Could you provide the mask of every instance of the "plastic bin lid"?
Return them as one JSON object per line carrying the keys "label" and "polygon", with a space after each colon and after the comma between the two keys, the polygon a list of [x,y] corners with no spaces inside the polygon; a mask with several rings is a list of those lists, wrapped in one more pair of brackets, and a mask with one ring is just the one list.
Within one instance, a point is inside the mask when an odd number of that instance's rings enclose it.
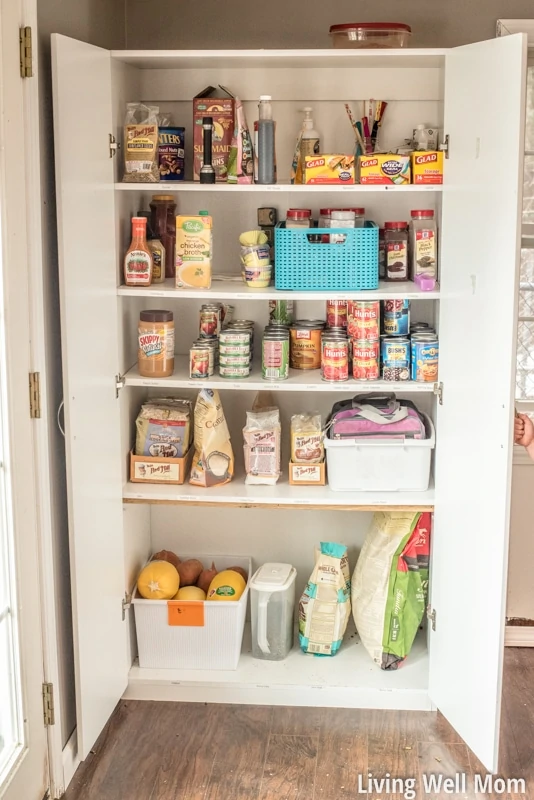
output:
{"label": "plastic bin lid", "polygon": [[295,579],[296,575],[296,570],[291,564],[277,563],[266,563],[257,570],[250,582],[250,588],[265,592],[272,592],[283,591],[289,587]]}

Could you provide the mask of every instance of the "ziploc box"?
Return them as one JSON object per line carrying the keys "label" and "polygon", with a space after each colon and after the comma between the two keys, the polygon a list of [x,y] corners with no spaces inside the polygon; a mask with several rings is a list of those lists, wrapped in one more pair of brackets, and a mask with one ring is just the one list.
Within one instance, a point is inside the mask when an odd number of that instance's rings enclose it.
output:
{"label": "ziploc box", "polygon": [[387,184],[404,185],[410,183],[410,155],[390,154],[377,154],[358,156],[358,171],[359,183],[365,185],[380,185]]}
{"label": "ziploc box", "polygon": [[305,156],[304,173],[304,184],[330,184],[334,185],[343,184],[353,184],[355,179],[354,168],[354,157],[349,155],[337,154],[319,154],[321,155]]}
{"label": "ziploc box", "polygon": [[203,130],[202,123],[203,117],[212,117],[213,121],[212,152],[212,162],[216,175],[216,182],[226,182],[228,159],[234,130],[235,100],[229,92],[222,87],[217,88],[209,86],[193,98],[193,117],[194,181],[200,181],[200,171],[203,161]]}
{"label": "ziploc box", "polygon": [[412,153],[412,180],[413,184],[425,185],[438,184],[443,184],[443,151],[417,151]]}

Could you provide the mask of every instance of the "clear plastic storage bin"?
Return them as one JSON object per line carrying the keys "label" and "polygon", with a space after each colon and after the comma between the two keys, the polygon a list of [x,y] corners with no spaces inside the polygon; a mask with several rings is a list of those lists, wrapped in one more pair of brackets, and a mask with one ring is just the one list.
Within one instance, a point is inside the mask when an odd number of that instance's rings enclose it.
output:
{"label": "clear plastic storage bin", "polygon": [[350,23],[331,26],[329,33],[335,48],[366,48],[370,49],[391,48],[400,48],[409,47],[411,35],[411,27],[401,23],[377,23],[367,22],[365,23]]}

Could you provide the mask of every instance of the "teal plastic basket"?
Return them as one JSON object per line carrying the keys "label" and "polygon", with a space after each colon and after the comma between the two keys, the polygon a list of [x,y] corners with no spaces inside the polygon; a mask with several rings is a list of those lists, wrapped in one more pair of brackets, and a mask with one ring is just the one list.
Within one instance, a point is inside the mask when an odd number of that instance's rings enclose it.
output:
{"label": "teal plastic basket", "polygon": [[[357,291],[377,289],[379,284],[379,227],[373,222],[367,221],[363,228],[325,228],[285,229],[285,223],[279,223],[275,230],[275,288],[281,290],[316,291]],[[321,241],[321,234],[342,234],[346,237],[344,242],[330,243]]]}

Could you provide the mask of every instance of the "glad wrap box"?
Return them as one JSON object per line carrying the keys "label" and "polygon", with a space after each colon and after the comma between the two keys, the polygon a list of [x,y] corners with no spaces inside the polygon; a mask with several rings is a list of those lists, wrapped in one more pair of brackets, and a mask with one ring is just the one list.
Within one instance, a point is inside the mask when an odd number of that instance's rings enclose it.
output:
{"label": "glad wrap box", "polygon": [[335,655],[340,649],[350,613],[350,576],[346,546],[342,544],[323,542],[315,552],[315,565],[311,576],[301,597],[299,607],[299,638],[301,649],[306,653],[327,656]]}

